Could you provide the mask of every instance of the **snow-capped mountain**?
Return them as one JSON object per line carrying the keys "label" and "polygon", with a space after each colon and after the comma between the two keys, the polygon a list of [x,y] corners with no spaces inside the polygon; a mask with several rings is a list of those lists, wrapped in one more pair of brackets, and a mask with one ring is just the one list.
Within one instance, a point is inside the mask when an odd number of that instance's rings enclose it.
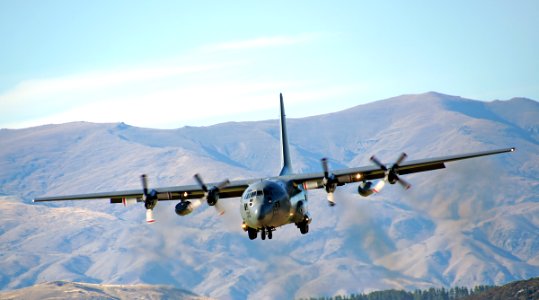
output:
{"label": "snow-capped mountain", "polygon": [[432,92],[418,95],[406,95],[359,106],[340,112],[287,121],[294,169],[298,172],[320,172],[320,157],[329,157],[331,168],[370,165],[369,158],[374,154],[390,165],[401,152],[407,152],[409,160],[515,146],[517,152],[447,164],[447,169],[406,176],[414,187],[405,192],[398,185],[386,187],[382,193],[368,198],[359,197],[352,186],[341,187],[336,194],[337,207],[328,208],[323,191],[310,192],[311,232],[303,237],[294,226],[279,227],[271,241],[250,241],[242,230],[237,199],[224,199],[228,214],[218,217],[213,209],[204,207],[188,217],[180,218],[173,212],[174,202],[160,202],[156,209],[157,224],[145,226],[142,204],[126,208],[103,201],[30,204],[34,196],[81,193],[140,188],[140,174],[148,174],[152,186],[193,184],[193,174],[200,173],[208,181],[277,175],[280,165],[278,120],[222,124],[206,127],[186,127],[174,130],[161,130],[138,128],[123,124],[70,123],[15,130],[0,129],[0,194],[9,195],[0,201],[0,288],[11,289],[46,281],[63,280],[118,284],[146,283],[170,285],[214,298],[287,298],[359,292],[391,288],[409,289],[459,285],[498,284],[539,275],[539,102],[518,98],[505,101],[481,102]]}

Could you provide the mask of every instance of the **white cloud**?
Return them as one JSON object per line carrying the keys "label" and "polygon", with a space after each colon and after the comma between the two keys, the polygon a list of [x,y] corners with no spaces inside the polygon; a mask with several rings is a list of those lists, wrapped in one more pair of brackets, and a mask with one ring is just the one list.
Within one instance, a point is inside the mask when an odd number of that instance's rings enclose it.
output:
{"label": "white cloud", "polygon": [[2,103],[4,110],[18,107],[32,103],[38,98],[42,98],[46,99],[52,96],[56,96],[60,94],[89,92],[122,85],[134,85],[152,80],[156,80],[193,73],[201,72],[205,72],[229,66],[230,64],[215,64],[213,65],[177,66],[154,66],[120,70],[112,70],[97,72],[78,74],[69,76],[54,78],[31,80],[25,81],[16,86],[15,88],[0,96],[0,103]]}
{"label": "white cloud", "polygon": [[26,82],[0,97],[2,105],[1,118],[4,122],[0,127],[17,128],[52,123],[63,123],[72,121],[113,122],[123,121],[130,124],[140,126],[168,128],[193,123],[200,123],[199,119],[207,119],[206,124],[211,124],[212,119],[220,115],[230,115],[274,107],[279,91],[303,84],[299,82],[253,82],[230,79],[223,82],[223,76],[219,74],[219,80],[194,81],[189,78],[194,72],[201,72],[205,74],[217,74],[234,65],[222,66],[207,66],[209,67],[135,69],[121,72],[104,72]]}
{"label": "white cloud", "polygon": [[[28,120],[23,120],[8,124],[4,124],[0,127],[19,128],[54,123],[64,123],[74,121],[85,121],[105,123],[122,121],[132,125],[157,128],[174,128],[186,125],[208,125],[226,121],[242,121],[237,119],[241,114],[245,120],[256,120],[261,118],[260,113],[266,111],[262,118],[278,118],[278,93],[284,90],[287,107],[291,108],[295,105],[299,105],[300,109],[308,111],[314,102],[327,98],[336,98],[344,93],[348,92],[351,88],[341,87],[314,87],[311,83],[302,81],[244,82],[233,81],[223,82],[199,83],[192,85],[168,85],[155,89],[144,87],[138,87],[128,91],[121,90],[114,93],[104,95],[101,99],[94,101],[83,94],[88,91],[82,91],[78,94],[70,94],[83,100],[74,105],[66,105],[63,109]],[[67,101],[65,94],[54,95]],[[257,112],[251,116],[248,112]]]}
{"label": "white cloud", "polygon": [[[54,78],[38,79],[24,81],[12,89],[0,95],[0,127],[17,128],[53,123],[63,123],[73,121],[108,122],[124,122],[138,126],[164,128],[171,128],[186,125],[207,125],[225,121],[231,121],[243,114],[250,120],[260,119],[255,116],[248,118],[248,113],[275,110],[279,92],[284,92],[287,99],[287,105],[310,102],[325,98],[330,98],[350,92],[351,87],[325,85],[308,79],[281,78],[280,74],[248,77],[255,70],[261,69],[260,74],[266,74],[271,66],[261,66],[260,62],[250,61],[246,55],[241,61],[233,60],[227,56],[204,55],[199,52],[174,61],[170,60],[161,63],[123,69],[89,72]],[[218,44],[210,47],[214,50],[239,49],[285,45],[307,42],[319,36],[310,34],[291,37],[284,36],[254,39],[235,43]]]}

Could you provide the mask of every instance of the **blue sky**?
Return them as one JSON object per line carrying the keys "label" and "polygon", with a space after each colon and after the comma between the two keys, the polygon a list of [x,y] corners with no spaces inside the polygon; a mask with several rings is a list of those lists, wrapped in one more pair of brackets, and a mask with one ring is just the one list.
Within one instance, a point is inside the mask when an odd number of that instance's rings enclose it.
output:
{"label": "blue sky", "polygon": [[434,91],[481,100],[507,99],[518,96],[539,100],[539,1],[220,1],[0,1],[0,128],[15,128],[73,121],[124,122],[132,125],[159,128],[175,128],[187,125],[202,126],[228,121],[273,119],[278,117],[278,94],[283,91],[289,117],[299,117],[335,111],[396,95]]}

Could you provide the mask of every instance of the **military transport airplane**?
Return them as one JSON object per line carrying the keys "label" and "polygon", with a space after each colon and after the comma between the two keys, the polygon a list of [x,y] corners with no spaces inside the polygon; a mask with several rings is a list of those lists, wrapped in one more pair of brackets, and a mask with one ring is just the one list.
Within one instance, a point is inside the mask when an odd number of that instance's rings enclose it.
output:
{"label": "military transport airplane", "polygon": [[[240,197],[240,213],[243,220],[242,227],[251,240],[256,239],[259,232],[262,240],[272,237],[272,232],[278,227],[289,224],[295,224],[303,235],[307,233],[312,219],[308,211],[308,203],[307,190],[324,188],[327,193],[327,198],[330,206],[335,205],[334,192],[338,186],[358,182],[358,193],[362,196],[366,197],[379,192],[387,182],[391,184],[399,183],[405,190],[411,186],[400,176],[408,174],[445,168],[445,163],[460,160],[515,151],[515,148],[510,148],[479,152],[404,162],[407,156],[404,152],[391,167],[384,164],[372,155],[373,166],[342,169],[331,172],[326,158],[321,158],[322,172],[307,174],[297,174],[293,172],[289,149],[283,98],[281,93],[280,98],[281,168],[280,175],[273,177],[232,181],[226,180],[219,183],[205,184],[200,175],[193,175],[198,184],[148,189],[146,175],[141,176],[142,190],[133,190],[75,195],[44,197],[36,198],[33,202],[72,200],[110,199],[110,203],[121,203],[125,205],[142,201],[146,209],[146,222],[154,223],[153,209],[159,201],[172,200],[180,200],[174,209],[177,215],[186,216],[205,202],[210,206],[214,206],[220,214],[225,213],[220,204],[221,199]],[[372,180],[378,180],[375,185]]]}

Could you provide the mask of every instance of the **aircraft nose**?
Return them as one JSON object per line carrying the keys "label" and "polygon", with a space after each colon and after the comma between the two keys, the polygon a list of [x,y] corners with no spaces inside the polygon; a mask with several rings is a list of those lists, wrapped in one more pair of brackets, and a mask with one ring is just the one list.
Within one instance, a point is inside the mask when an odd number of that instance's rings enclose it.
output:
{"label": "aircraft nose", "polygon": [[258,211],[257,219],[260,223],[264,223],[266,221],[271,218],[271,207],[270,207],[266,205],[261,205]]}

